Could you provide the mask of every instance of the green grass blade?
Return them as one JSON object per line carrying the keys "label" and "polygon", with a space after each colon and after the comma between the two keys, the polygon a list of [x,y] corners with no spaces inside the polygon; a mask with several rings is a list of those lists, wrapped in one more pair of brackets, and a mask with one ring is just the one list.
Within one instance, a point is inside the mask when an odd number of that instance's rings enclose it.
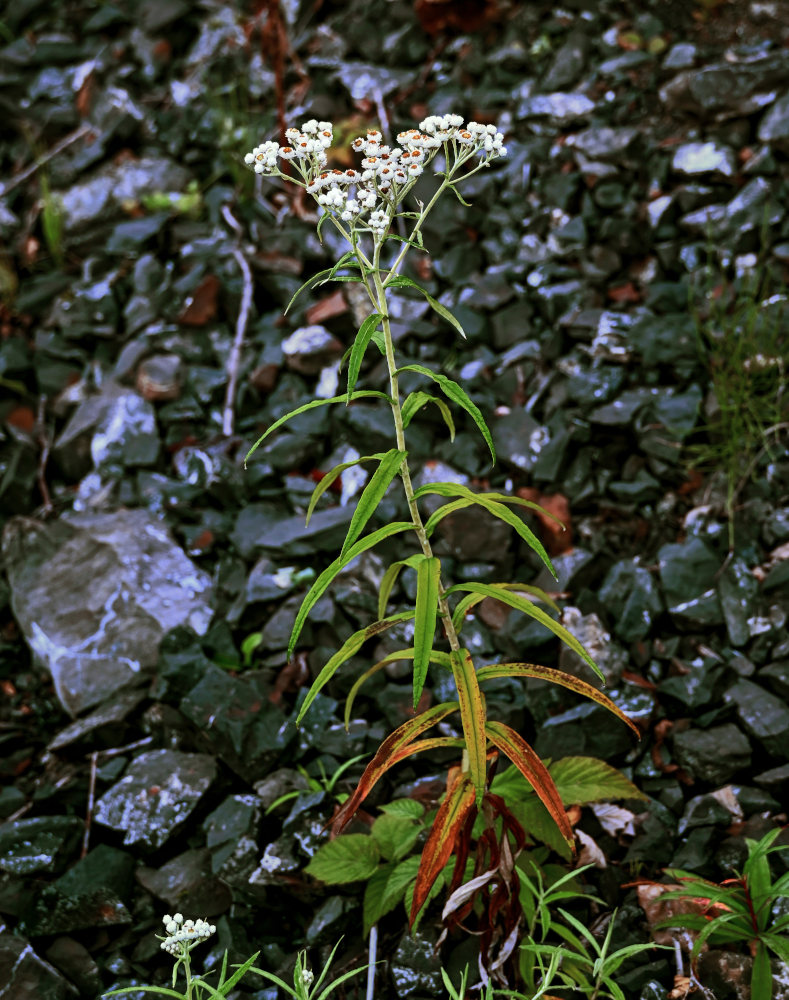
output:
{"label": "green grass blade", "polygon": [[336,558],[317,578],[308,592],[297,614],[288,647],[288,660],[292,657],[296,644],[309,612],[341,570],[357,556],[387,538],[414,527],[411,522],[395,522],[380,528],[359,540],[342,556]]}
{"label": "green grass blade", "polygon": [[435,636],[438,602],[440,574],[440,561],[437,557],[423,558],[417,567],[417,588],[415,612],[413,679],[413,703],[415,710],[419,702],[426,679],[429,662]]}
{"label": "green grass blade", "polygon": [[347,535],[342,547],[341,557],[345,555],[349,549],[361,534],[368,521],[385,495],[392,481],[397,475],[407,454],[394,448],[383,455],[378,466],[366,486],[359,500],[349,526]]}
{"label": "green grass blade", "polygon": [[490,432],[480,410],[473,402],[466,393],[457,383],[443,375],[434,372],[424,366],[412,364],[398,369],[398,374],[407,371],[413,371],[429,378],[439,386],[446,397],[460,406],[471,416],[479,429],[490,451],[493,465],[496,459],[495,450]]}
{"label": "green grass blade", "polygon": [[[250,457],[268,436],[289,420],[302,413],[321,406],[342,402],[348,403],[349,399],[348,394],[344,394],[326,399],[313,400],[301,406],[276,420],[258,439],[248,451],[244,460],[245,466]],[[353,393],[351,401],[362,398],[369,397],[383,398],[388,401],[390,397],[381,392],[373,390],[364,390]]]}
{"label": "green grass blade", "polygon": [[363,321],[356,335],[351,351],[348,365],[347,386],[348,394],[352,393],[359,375],[363,358],[370,341],[382,318],[381,312],[374,312]]}

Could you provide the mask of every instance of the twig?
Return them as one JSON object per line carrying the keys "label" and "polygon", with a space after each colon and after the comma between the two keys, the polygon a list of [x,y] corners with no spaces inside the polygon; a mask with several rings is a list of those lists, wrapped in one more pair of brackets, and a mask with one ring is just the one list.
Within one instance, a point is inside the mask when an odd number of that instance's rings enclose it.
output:
{"label": "twig", "polygon": [[5,819],[3,820],[4,824],[10,824],[23,816],[33,807],[33,801],[31,800],[17,810]]}
{"label": "twig", "polygon": [[0,188],[0,198],[3,197],[30,177],[42,166],[58,155],[76,141],[89,135],[95,135],[93,127],[87,123],[83,123],[78,128],[58,142],[47,152],[37,159],[28,167],[13,177]]}
{"label": "twig", "polygon": [[47,397],[41,393],[38,403],[36,421],[37,438],[41,449],[39,456],[37,475],[37,482],[43,503],[42,513],[46,515],[52,512],[54,508],[46,479],[46,472],[51,446],[51,436],[46,432],[45,412]]}
{"label": "twig", "polygon": [[154,736],[148,736],[121,747],[111,748],[95,752],[96,759],[104,761],[123,754],[129,751],[145,746],[149,745],[154,741]]}
{"label": "twig", "polygon": [[[243,279],[243,291],[237,319],[235,335],[227,366],[228,376],[223,414],[223,434],[228,437],[233,434],[234,422],[234,407],[243,342],[252,303],[253,281],[251,270],[245,257],[239,248],[235,247],[232,251],[234,257],[241,271]],[[240,237],[242,229],[226,205],[222,207],[222,214],[229,227]]]}
{"label": "twig", "polygon": [[368,955],[368,963],[366,993],[366,1000],[374,1000],[375,970],[377,947],[377,923],[370,928]]}
{"label": "twig", "polygon": [[80,857],[84,859],[88,852],[93,810],[95,798],[95,791],[97,771],[97,762],[98,752],[93,752],[90,756],[90,769],[88,797],[83,838]]}

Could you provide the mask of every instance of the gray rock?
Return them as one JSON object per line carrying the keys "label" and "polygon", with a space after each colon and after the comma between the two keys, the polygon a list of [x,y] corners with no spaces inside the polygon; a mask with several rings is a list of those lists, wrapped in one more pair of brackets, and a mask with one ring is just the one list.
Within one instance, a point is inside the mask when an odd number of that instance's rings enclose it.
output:
{"label": "gray rock", "polygon": [[343,354],[343,345],[322,325],[311,325],[298,328],[281,344],[286,363],[291,369],[305,375],[317,375],[329,363],[338,359]]}
{"label": "gray rock", "polygon": [[[627,665],[627,658],[624,652],[605,630],[598,616],[594,613],[583,615],[578,608],[569,606],[563,609],[562,623],[574,637],[579,640],[603,674],[607,686],[615,684],[621,679],[623,671]],[[578,653],[562,643],[559,654],[559,665],[560,669],[588,683],[599,686],[599,678]]]}
{"label": "gray rock", "polygon": [[421,930],[412,935],[407,931],[401,938],[390,968],[390,975],[395,988],[395,995],[402,1000],[412,996],[419,997],[423,996],[438,997],[443,991],[440,960],[435,950],[435,939]]}
{"label": "gray rock", "polygon": [[698,49],[693,43],[675,43],[670,49],[665,56],[661,67],[666,70],[681,70],[693,68],[698,53]]}
{"label": "gray rock", "polygon": [[789,79],[789,68],[782,53],[775,53],[747,64],[723,62],[680,72],[659,90],[660,99],[673,111],[685,111],[713,116],[719,119],[752,114],[774,102],[781,83]]}
{"label": "gray rock", "polygon": [[614,630],[619,637],[628,643],[642,639],[649,633],[654,617],[663,610],[663,602],[651,573],[636,560],[623,560],[611,567],[600,589],[600,600],[615,618]]}
{"label": "gray rock", "polygon": [[687,176],[694,176],[704,174],[711,174],[719,177],[730,178],[735,175],[737,168],[736,158],[733,150],[729,147],[714,141],[684,143],[677,148],[672,159],[672,167],[675,172]]}
{"label": "gray rock", "polygon": [[216,776],[216,764],[213,757],[206,754],[192,754],[163,749],[144,753],[134,760],[127,770],[123,778],[97,801],[94,816],[95,821],[124,833],[124,844],[140,843],[152,848],[160,847],[191,813]]}
{"label": "gray rock", "polygon": [[55,442],[54,455],[70,474],[86,474],[92,467],[97,468],[107,464],[121,464],[131,466],[144,466],[153,464],[158,458],[160,447],[154,408],[133,390],[109,382],[104,385],[100,394],[88,398],[80,404]]}
{"label": "gray rock", "polygon": [[556,92],[549,94],[529,96],[522,100],[517,109],[517,115],[518,119],[537,118],[548,118],[555,125],[567,125],[589,117],[595,108],[595,103],[582,94],[575,93]]}
{"label": "gray rock", "polygon": [[738,716],[748,734],[760,742],[768,753],[782,761],[789,760],[789,708],[784,701],[749,680],[741,679],[724,694],[725,701],[735,706]]}
{"label": "gray rock", "polygon": [[751,759],[751,750],[748,740],[737,726],[728,723],[723,725],[704,730],[692,728],[675,734],[673,738],[673,751],[678,763],[696,779],[717,785],[723,784],[731,780],[736,773],[749,767]]}
{"label": "gray rock", "polygon": [[11,601],[15,616],[38,661],[51,672],[60,704],[74,715],[107,699],[121,689],[139,684],[141,671],[148,671],[157,664],[159,643],[165,633],[178,625],[188,624],[199,634],[205,634],[212,616],[210,577],[195,566],[175,543],[164,525],[142,509],[102,514],[72,514],[45,525],[23,517],[10,520],[3,535],[3,551],[11,588]]}
{"label": "gray rock", "polygon": [[541,82],[541,89],[547,92],[557,92],[575,83],[583,72],[591,42],[590,34],[585,31],[573,30],[568,35],[563,45],[559,48],[554,57],[552,63]]}
{"label": "gray rock", "polygon": [[746,563],[739,559],[733,559],[717,582],[717,590],[731,643],[735,647],[742,647],[749,641],[751,634],[748,622],[753,615],[754,604],[759,588],[758,582],[749,569]]}
{"label": "gray rock", "polygon": [[690,537],[683,542],[664,545],[658,552],[661,580],[668,603],[672,605],[698,597],[714,585],[715,575],[720,568],[721,559],[698,537]]}
{"label": "gray rock", "polygon": [[771,663],[759,672],[759,679],[765,681],[774,691],[779,696],[789,703],[789,660],[785,659]]}
{"label": "gray rock", "polygon": [[37,872],[52,872],[70,852],[83,832],[84,826],[76,817],[62,816],[45,816],[18,820],[0,825],[0,871],[13,875],[25,875]]}
{"label": "gray rock", "polygon": [[640,136],[640,132],[637,128],[628,126],[618,127],[593,127],[582,131],[568,138],[567,143],[586,157],[593,160],[606,160],[613,159],[619,162],[623,156],[630,152]]}
{"label": "gray rock", "polygon": [[121,164],[104,167],[88,180],[79,183],[60,193],[65,231],[78,231],[93,223],[110,219],[121,214],[124,201],[137,201],[141,195],[156,192],[180,192],[185,188],[190,178],[189,172],[177,163],[163,157],[144,157],[138,160],[127,161]]}
{"label": "gray rock", "polygon": [[761,142],[768,143],[784,152],[789,152],[789,92],[783,96],[768,110],[759,126],[758,137]]}
{"label": "gray rock", "polygon": [[25,939],[9,933],[1,933],[0,938],[0,1000],[64,1000],[68,997],[77,997],[79,992],[73,985],[67,982],[53,966],[39,957]]}

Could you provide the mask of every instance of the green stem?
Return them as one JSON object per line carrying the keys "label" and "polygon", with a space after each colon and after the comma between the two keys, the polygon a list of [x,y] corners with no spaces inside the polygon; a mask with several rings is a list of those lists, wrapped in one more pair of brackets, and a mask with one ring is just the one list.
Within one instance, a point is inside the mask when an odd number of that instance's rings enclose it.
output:
{"label": "green stem", "polygon": [[[397,446],[400,451],[406,452],[405,433],[400,398],[398,376],[390,324],[387,308],[385,283],[381,278],[379,269],[381,242],[376,241],[373,259],[372,279],[374,284],[377,307],[382,316],[382,325],[390,384],[390,401],[395,427]],[[422,552],[428,559],[434,555],[422,521],[411,480],[407,459],[403,460],[400,472],[408,505]],[[439,612],[443,622],[446,637],[452,650],[458,650],[460,645],[446,597],[443,583],[439,580]],[[373,290],[367,286],[372,299]],[[464,763],[468,764],[464,756]]]}
{"label": "green stem", "polygon": [[189,955],[187,946],[183,959],[184,967],[184,971],[186,979],[186,989],[185,1000],[192,1000],[192,983],[190,963]]}

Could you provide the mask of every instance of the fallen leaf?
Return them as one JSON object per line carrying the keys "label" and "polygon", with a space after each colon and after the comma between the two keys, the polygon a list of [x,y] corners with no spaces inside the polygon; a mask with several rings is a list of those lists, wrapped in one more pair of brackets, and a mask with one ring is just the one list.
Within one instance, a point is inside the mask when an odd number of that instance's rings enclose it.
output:
{"label": "fallen leaf", "polygon": [[26,433],[32,432],[36,422],[36,417],[34,411],[29,407],[24,405],[20,405],[12,409],[6,418],[6,422],[10,425]]}
{"label": "fallen leaf", "polygon": [[320,324],[332,318],[342,315],[348,311],[348,306],[341,289],[339,289],[332,294],[321,299],[308,309],[306,315],[307,324]]}
{"label": "fallen leaf", "polygon": [[216,276],[209,274],[202,281],[192,295],[187,298],[183,311],[179,317],[178,322],[184,325],[195,326],[203,326],[216,317],[217,311],[217,301],[220,284],[219,280]]}
{"label": "fallen leaf", "polygon": [[591,808],[603,829],[611,836],[616,837],[620,834],[635,836],[636,814],[629,810],[609,803],[592,803]]}
{"label": "fallen leaf", "polygon": [[607,861],[603,852],[599,846],[593,838],[578,828],[575,832],[581,845],[581,849],[578,854],[578,867],[588,864],[592,864],[596,867],[602,869],[607,868]]}
{"label": "fallen leaf", "polygon": [[624,284],[607,289],[607,297],[612,301],[618,303],[640,303],[642,300],[642,293],[636,289],[632,282],[627,282]]}

